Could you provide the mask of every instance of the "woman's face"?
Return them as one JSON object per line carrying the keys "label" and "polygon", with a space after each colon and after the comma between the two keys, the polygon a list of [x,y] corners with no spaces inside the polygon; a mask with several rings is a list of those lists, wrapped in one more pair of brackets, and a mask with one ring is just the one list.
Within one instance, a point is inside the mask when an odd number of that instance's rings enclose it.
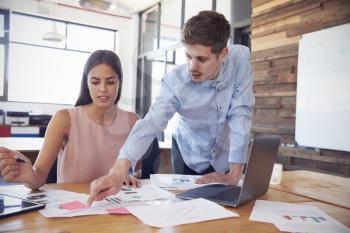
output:
{"label": "woman's face", "polygon": [[100,107],[108,107],[113,106],[118,94],[119,80],[118,76],[110,66],[106,64],[100,64],[93,67],[88,74],[88,86],[89,90],[93,103]]}

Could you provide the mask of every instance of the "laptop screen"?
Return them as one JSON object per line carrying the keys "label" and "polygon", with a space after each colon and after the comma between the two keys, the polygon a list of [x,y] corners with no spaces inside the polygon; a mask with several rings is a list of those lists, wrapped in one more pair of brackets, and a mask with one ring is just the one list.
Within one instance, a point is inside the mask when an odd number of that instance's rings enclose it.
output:
{"label": "laptop screen", "polygon": [[244,203],[259,196],[264,194],[268,189],[271,177],[273,167],[277,156],[278,150],[280,143],[280,136],[265,136],[263,137],[257,137],[254,139],[246,169],[245,176],[242,187],[242,191],[240,199],[240,204]]}

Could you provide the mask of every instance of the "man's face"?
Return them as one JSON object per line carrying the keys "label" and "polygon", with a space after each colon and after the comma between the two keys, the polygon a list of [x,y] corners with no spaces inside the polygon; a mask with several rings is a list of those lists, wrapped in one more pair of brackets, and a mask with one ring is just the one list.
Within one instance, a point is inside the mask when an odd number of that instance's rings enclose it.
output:
{"label": "man's face", "polygon": [[225,48],[218,54],[213,53],[211,47],[203,46],[199,44],[189,44],[185,46],[185,51],[187,62],[189,72],[191,73],[193,82],[199,83],[205,81],[205,80],[216,79],[219,73],[221,64],[224,60],[227,54],[227,48]]}

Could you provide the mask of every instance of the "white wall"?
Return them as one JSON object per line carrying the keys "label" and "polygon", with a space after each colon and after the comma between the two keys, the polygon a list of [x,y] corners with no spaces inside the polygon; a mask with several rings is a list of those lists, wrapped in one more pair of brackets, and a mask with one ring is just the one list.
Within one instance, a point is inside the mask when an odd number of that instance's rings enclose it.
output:
{"label": "white wall", "polygon": [[[130,14],[123,9],[117,10],[118,15],[129,17],[129,18],[113,16],[74,8],[65,6],[57,5],[54,15],[50,14],[50,15],[39,13],[39,1],[35,0],[0,0],[0,8],[7,9],[14,11],[36,15],[41,15],[45,17],[50,17],[72,22],[79,23],[118,30],[118,37],[117,52],[121,60],[123,70],[124,78],[122,97],[119,106],[126,110],[135,111],[136,81],[137,41],[137,14],[133,15]],[[39,110],[46,114],[52,114],[60,109],[70,107],[72,107],[68,105],[42,104],[37,104],[14,102],[0,102],[0,109],[7,111],[22,111]]]}

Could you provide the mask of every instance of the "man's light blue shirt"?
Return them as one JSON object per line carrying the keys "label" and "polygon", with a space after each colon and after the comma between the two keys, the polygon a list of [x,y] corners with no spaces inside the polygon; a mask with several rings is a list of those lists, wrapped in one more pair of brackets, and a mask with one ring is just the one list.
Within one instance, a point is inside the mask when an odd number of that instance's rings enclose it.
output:
{"label": "man's light blue shirt", "polygon": [[228,54],[221,66],[217,80],[207,80],[201,83],[196,83],[192,81],[191,75],[186,64],[180,66],[164,76],[162,80],[161,92],[152,105],[144,119],[140,119],[135,125],[119,154],[119,159],[128,159],[134,168],[137,161],[146,151],[156,135],[165,129],[170,118],[177,112],[179,116],[178,124],[173,135],[178,145],[181,154],[186,165],[197,172],[201,172],[207,169],[211,163],[217,173],[228,171],[229,163],[245,163],[247,159],[247,150],[252,119],[252,113],[255,100],[252,88],[253,80],[250,59],[250,53],[247,47],[239,45],[230,45],[228,49]]}

